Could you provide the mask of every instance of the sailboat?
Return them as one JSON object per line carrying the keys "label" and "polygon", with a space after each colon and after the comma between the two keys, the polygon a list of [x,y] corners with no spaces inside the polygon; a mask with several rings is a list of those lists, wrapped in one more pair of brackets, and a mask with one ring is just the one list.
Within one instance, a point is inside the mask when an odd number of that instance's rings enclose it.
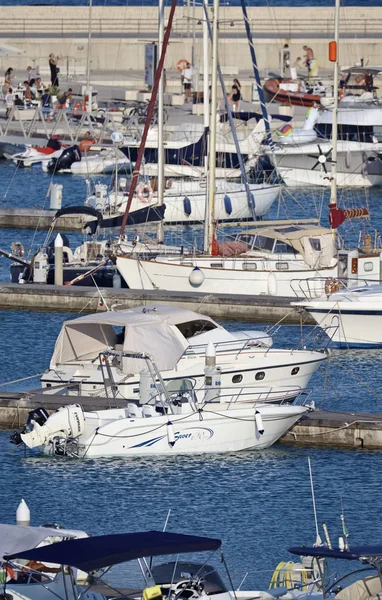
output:
{"label": "sailboat", "polygon": [[331,229],[310,225],[294,224],[264,229],[253,229],[239,234],[233,243],[218,244],[216,240],[215,222],[216,172],[216,126],[218,47],[217,22],[220,2],[214,0],[212,85],[209,172],[209,211],[206,227],[206,244],[205,251],[199,254],[175,256],[157,256],[154,260],[147,259],[125,252],[122,243],[116,253],[116,265],[129,287],[136,289],[160,289],[174,291],[199,291],[207,293],[232,292],[241,295],[268,294],[282,296],[295,296],[292,284],[295,280],[304,280],[308,283],[312,278],[317,279],[312,294],[319,297],[323,292],[326,279],[338,277],[342,269],[351,268],[346,260],[344,268],[338,260]]}

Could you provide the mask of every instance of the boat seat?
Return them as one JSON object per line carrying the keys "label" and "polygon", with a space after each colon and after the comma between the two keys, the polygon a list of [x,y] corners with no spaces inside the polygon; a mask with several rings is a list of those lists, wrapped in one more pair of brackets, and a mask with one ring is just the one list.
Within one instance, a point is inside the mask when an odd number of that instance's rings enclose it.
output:
{"label": "boat seat", "polygon": [[157,416],[157,414],[155,408],[151,405],[146,404],[142,406],[142,409],[143,417],[148,418]]}
{"label": "boat seat", "polygon": [[132,403],[128,403],[127,407],[128,409],[129,417],[132,418],[142,418],[143,414],[142,413],[142,408]]}

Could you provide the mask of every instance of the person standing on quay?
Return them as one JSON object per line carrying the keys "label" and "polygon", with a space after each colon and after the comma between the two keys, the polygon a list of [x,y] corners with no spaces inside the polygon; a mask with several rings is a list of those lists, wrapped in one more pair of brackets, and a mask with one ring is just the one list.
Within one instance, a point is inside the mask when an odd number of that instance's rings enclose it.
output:
{"label": "person standing on quay", "polygon": [[193,72],[191,66],[189,62],[187,62],[186,65],[181,74],[182,76],[182,81],[184,89],[186,103],[192,99],[192,82]]}
{"label": "person standing on quay", "polygon": [[57,59],[56,59],[54,54],[52,52],[49,56],[49,63],[51,75],[51,82],[52,86],[54,86],[59,87],[59,83],[58,78],[59,69],[57,66]]}
{"label": "person standing on quay", "polygon": [[7,118],[11,115],[14,104],[13,92],[12,88],[9,88],[7,93],[5,97],[6,109],[6,116]]}
{"label": "person standing on quay", "polygon": [[13,68],[8,68],[4,76],[4,89],[6,94],[12,86],[12,82],[11,81],[13,73]]}

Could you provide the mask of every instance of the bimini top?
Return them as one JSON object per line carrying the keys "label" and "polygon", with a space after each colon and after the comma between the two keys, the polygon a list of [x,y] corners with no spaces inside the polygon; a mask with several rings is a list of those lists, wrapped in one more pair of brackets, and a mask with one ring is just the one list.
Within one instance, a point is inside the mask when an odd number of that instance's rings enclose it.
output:
{"label": "bimini top", "polygon": [[293,547],[288,549],[288,551],[295,555],[304,556],[309,556],[323,558],[333,558],[345,560],[358,560],[364,558],[372,558],[380,556],[382,557],[382,546],[355,546],[348,550],[342,550],[338,548],[329,549],[328,547],[321,546],[323,547]]}
{"label": "bimini top", "polygon": [[[334,257],[335,251],[331,229],[309,224],[305,225],[301,224],[292,224],[273,228],[261,228],[246,230],[241,233],[238,237],[251,235],[262,239],[266,238],[283,242],[291,246],[297,252],[302,255],[309,266],[317,268],[330,266]],[[262,244],[254,244],[257,246],[263,247]]]}
{"label": "bimini top", "polygon": [[[178,328],[178,324],[202,319],[218,327],[216,323],[208,317],[180,308],[164,306],[142,307],[112,312],[98,313],[81,317],[64,322],[60,333],[57,339],[51,361],[51,368],[55,368],[56,365],[87,360],[95,360],[100,352],[110,349],[147,353],[153,356],[159,370],[169,370],[173,369],[189,344]],[[144,366],[141,360],[125,359],[126,363],[124,368],[125,372],[136,374],[140,372]],[[123,334],[120,338],[117,331],[124,327]]]}
{"label": "bimini top", "polygon": [[75,540],[71,540],[4,556],[4,560],[20,559],[33,560],[43,563],[49,562],[77,568],[87,572],[136,559],[145,557],[216,550],[221,546],[221,540],[210,538],[157,531],[148,531],[135,533],[107,535]]}
{"label": "bimini top", "polygon": [[46,540],[50,545],[54,539],[56,541],[71,537],[87,537],[86,533],[82,531],[66,530],[44,527],[35,527],[5,524],[0,524],[0,558],[5,554],[12,554],[23,551],[26,547],[33,548],[37,546]]}

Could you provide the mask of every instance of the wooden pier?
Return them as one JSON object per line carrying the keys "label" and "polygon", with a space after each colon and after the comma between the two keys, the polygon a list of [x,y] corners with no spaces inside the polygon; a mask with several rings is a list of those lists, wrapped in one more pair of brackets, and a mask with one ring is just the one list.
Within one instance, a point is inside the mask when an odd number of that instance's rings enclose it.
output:
{"label": "wooden pier", "polygon": [[[382,449],[382,414],[340,412],[315,410],[305,415],[279,442],[301,446],[312,446],[344,448],[373,449]],[[41,389],[29,392],[0,392],[0,426],[9,429],[20,429],[26,424],[28,413],[35,408],[43,407],[49,412],[53,412],[65,403],[78,403],[86,410],[99,410],[111,408],[115,408],[117,402],[120,407],[124,401],[120,399],[116,401],[102,397],[66,396],[43,393]]]}
{"label": "wooden pier", "polygon": [[[150,290],[146,291],[115,288],[103,288],[100,293],[94,287],[76,286],[60,286],[40,284],[16,284],[0,283],[0,308],[38,310],[44,311],[89,312],[103,311],[116,306],[126,308],[131,308],[143,305],[167,304],[202,313],[217,319],[228,319],[276,323],[282,319],[284,323],[300,323],[301,316],[299,312],[291,307],[290,303],[298,298],[283,297],[224,294],[204,294],[200,292],[170,292],[158,290]],[[312,323],[308,318],[304,316],[304,323]]]}

